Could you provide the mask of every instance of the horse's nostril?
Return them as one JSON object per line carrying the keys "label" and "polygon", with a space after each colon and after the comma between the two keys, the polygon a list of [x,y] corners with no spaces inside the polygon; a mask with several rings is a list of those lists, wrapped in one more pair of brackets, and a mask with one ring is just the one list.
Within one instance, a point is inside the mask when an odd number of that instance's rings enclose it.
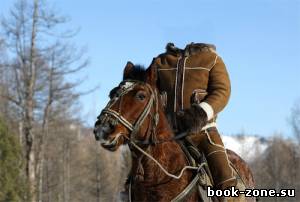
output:
{"label": "horse's nostril", "polygon": [[114,120],[113,122],[109,122],[109,125],[112,130],[114,130],[114,129],[117,124]]}
{"label": "horse's nostril", "polygon": [[111,123],[107,122],[103,124],[97,128],[96,129],[96,133],[99,138],[101,138],[105,139],[113,132],[115,127],[111,124]]}
{"label": "horse's nostril", "polygon": [[114,121],[105,120],[104,122],[102,119],[101,124],[99,121],[96,125],[95,123],[95,127],[93,131],[95,136],[95,139],[98,140],[103,139],[107,139],[110,134],[115,130],[115,127],[117,123]]}
{"label": "horse's nostril", "polygon": [[112,132],[113,132],[114,126],[112,124],[109,123],[105,124],[102,128],[103,132],[108,134]]}

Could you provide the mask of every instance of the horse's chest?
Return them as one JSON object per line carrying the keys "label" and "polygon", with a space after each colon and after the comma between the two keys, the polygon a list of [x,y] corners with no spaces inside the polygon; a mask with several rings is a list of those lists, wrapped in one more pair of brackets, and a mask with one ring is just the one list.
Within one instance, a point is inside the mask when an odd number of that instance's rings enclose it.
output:
{"label": "horse's chest", "polygon": [[137,187],[133,193],[132,200],[133,201],[145,202],[152,201],[161,202],[170,201],[172,200],[172,196],[170,196],[168,189],[163,189],[165,190],[160,189],[150,188],[141,187]]}
{"label": "horse's chest", "polygon": [[[141,184],[133,186],[132,193],[133,193],[132,200],[133,201],[141,201],[146,202],[150,201],[163,202],[168,202],[175,198],[185,187],[188,183],[188,181],[181,179],[183,180],[172,180],[167,183],[159,185],[152,186],[150,187],[141,185]],[[189,201],[188,198],[187,201]]]}

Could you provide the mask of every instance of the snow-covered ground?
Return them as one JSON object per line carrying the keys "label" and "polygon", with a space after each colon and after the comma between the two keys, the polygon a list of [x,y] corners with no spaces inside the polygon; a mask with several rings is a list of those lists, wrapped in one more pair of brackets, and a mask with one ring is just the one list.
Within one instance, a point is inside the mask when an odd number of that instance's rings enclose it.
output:
{"label": "snow-covered ground", "polygon": [[244,136],[224,135],[223,134],[222,139],[226,148],[232,150],[241,156],[244,160],[249,161],[254,157],[264,152],[267,147],[268,143],[266,139],[256,136],[246,135]]}

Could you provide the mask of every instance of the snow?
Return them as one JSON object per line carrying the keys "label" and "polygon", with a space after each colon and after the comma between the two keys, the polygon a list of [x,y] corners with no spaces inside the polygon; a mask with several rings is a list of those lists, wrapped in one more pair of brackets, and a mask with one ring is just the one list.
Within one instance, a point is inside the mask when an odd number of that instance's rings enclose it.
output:
{"label": "snow", "polygon": [[226,148],[231,150],[235,152],[240,155],[243,159],[247,161],[251,161],[254,157],[264,152],[268,145],[267,141],[264,140],[264,139],[257,136],[246,135],[242,136],[235,136],[223,135],[222,138],[224,144]]}

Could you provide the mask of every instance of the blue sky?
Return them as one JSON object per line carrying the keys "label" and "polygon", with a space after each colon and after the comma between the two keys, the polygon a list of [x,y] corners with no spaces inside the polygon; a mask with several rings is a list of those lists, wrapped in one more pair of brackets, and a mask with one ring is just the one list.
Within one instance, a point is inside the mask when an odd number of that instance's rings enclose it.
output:
{"label": "blue sky", "polygon": [[[105,1],[87,0],[83,1],[65,0],[52,0],[51,3],[63,14],[67,14],[72,20],[69,27],[80,27],[81,31],[74,40],[79,46],[88,46],[87,54],[91,61],[90,66],[84,73],[87,77],[86,81],[78,90],[86,90],[100,83],[99,90],[81,99],[82,111],[82,116],[88,124],[92,125],[96,117],[108,100],[107,96],[110,89],[119,83],[122,77],[122,70],[128,60],[148,66],[153,58],[163,51],[167,42],[172,42],[181,47],[190,42],[204,42],[216,44],[218,52],[226,64],[229,72],[232,84],[232,94],[229,103],[224,111],[219,114],[218,125],[221,132],[225,134],[232,134],[243,132],[268,136],[276,132],[281,132],[286,135],[291,135],[291,131],[287,120],[293,105],[300,96],[300,1],[294,0],[255,0],[235,1],[231,0],[223,1],[219,0],[169,1],[150,0],[146,1],[131,0],[125,1]],[[1,0],[0,9],[0,14],[6,14],[13,2],[12,0]]]}

